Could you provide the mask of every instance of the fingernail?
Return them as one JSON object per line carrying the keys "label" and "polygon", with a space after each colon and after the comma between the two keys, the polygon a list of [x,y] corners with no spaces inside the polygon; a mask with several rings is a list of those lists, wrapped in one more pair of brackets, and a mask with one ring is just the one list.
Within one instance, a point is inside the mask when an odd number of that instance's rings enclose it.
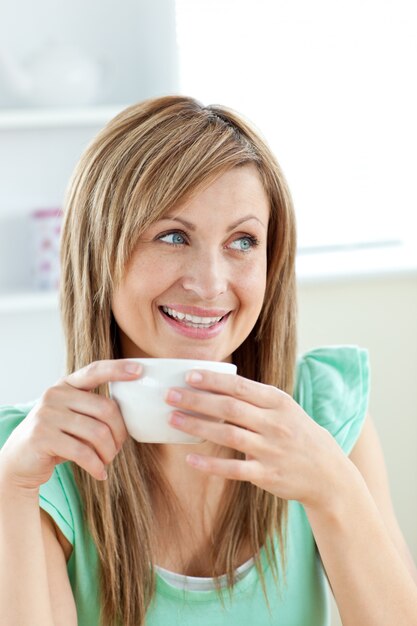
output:
{"label": "fingernail", "polygon": [[185,423],[185,417],[177,413],[173,413],[170,417],[170,422],[175,425],[181,425]]}
{"label": "fingernail", "polygon": [[197,383],[202,381],[203,378],[201,373],[200,373],[196,371],[191,371],[193,372],[188,373],[186,378],[187,382]]}
{"label": "fingernail", "polygon": [[205,465],[205,461],[204,460],[201,456],[193,454],[188,454],[186,457],[186,461],[190,464],[197,467],[199,466],[201,467]]}
{"label": "fingernail", "polygon": [[169,390],[168,394],[167,395],[167,400],[175,403],[180,401],[182,397],[182,395],[179,391],[175,390]]}
{"label": "fingernail", "polygon": [[142,365],[138,363],[133,362],[129,362],[125,364],[124,368],[127,373],[132,374],[138,374],[140,373],[142,369]]}

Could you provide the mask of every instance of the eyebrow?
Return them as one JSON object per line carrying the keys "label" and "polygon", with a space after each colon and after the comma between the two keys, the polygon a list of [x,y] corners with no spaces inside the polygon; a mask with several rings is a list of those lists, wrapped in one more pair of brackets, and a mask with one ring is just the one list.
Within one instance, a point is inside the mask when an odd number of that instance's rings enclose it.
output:
{"label": "eyebrow", "polygon": [[[259,218],[254,215],[249,214],[242,218],[234,222],[227,227],[227,232],[231,231],[241,224],[245,222],[253,219],[257,221],[262,227],[266,229],[266,227],[259,219]],[[190,222],[179,217],[167,215],[164,217],[157,221],[169,220],[178,221],[192,231],[196,231],[196,226]]]}

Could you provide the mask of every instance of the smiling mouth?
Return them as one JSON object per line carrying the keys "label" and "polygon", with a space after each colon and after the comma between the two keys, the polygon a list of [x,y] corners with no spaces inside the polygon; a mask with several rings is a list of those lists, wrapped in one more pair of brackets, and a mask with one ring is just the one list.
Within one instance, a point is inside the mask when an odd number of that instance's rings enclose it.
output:
{"label": "smiling mouth", "polygon": [[227,317],[230,313],[230,312],[222,316],[211,317],[207,317],[192,315],[188,313],[177,311],[166,306],[160,306],[159,308],[162,313],[169,318],[174,320],[184,326],[189,328],[206,329],[214,327]]}

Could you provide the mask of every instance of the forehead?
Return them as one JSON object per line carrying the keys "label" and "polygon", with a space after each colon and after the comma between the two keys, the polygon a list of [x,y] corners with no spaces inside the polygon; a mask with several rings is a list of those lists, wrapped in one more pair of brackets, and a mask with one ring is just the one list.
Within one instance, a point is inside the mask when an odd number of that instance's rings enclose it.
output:
{"label": "forehead", "polygon": [[177,204],[168,211],[169,215],[188,214],[216,214],[218,218],[223,215],[230,216],[250,212],[266,220],[269,214],[269,199],[256,166],[251,164],[235,167],[223,173],[214,180],[198,190],[184,201]]}

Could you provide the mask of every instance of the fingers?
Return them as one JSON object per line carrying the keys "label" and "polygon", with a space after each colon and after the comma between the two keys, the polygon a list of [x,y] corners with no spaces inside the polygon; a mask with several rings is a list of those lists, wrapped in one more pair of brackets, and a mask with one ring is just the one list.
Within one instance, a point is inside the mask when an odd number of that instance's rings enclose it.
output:
{"label": "fingers", "polygon": [[[109,429],[114,441],[115,446],[119,451],[128,436],[125,424],[117,404],[114,400],[99,395],[73,389],[68,399],[68,407],[73,413],[73,417],[75,420],[74,427],[76,427],[77,419],[77,415],[81,414],[95,419],[90,424],[91,429],[100,428],[94,422],[100,422]],[[73,421],[70,416],[69,421]],[[65,425],[63,423],[63,430]]]}
{"label": "fingers", "polygon": [[168,391],[166,398],[167,403],[182,410],[190,411],[197,414],[209,416],[215,418],[258,432],[263,431],[263,424],[265,420],[265,410],[231,396],[220,395],[219,393],[201,393],[184,388],[175,388]]}
{"label": "fingers", "polygon": [[81,414],[71,413],[64,416],[64,423],[60,427],[61,432],[71,436],[86,444],[93,449],[101,461],[105,465],[111,463],[119,451],[123,442],[118,445],[115,441],[111,428],[105,423],[96,419]]}
{"label": "fingers", "polygon": [[32,427],[33,440],[42,458],[46,454],[50,457],[54,457],[54,464],[69,460],[75,462],[98,479],[103,479],[103,474],[106,465],[110,464],[120,450],[123,441],[117,445],[111,427],[104,422],[83,414],[75,413],[69,409],[49,407],[42,408],[34,418],[35,422]]}
{"label": "fingers", "polygon": [[62,379],[62,382],[81,390],[90,391],[101,385],[111,381],[128,380],[133,380],[137,378],[142,371],[142,366],[137,362],[127,359],[119,359],[115,360],[102,360],[93,362],[86,366],[74,372]]}
{"label": "fingers", "polygon": [[186,458],[187,463],[193,467],[205,473],[216,475],[232,480],[247,481],[255,484],[261,480],[262,471],[262,467],[260,463],[254,460],[223,459],[221,458],[189,454]]}
{"label": "fingers", "polygon": [[[274,387],[256,382],[237,376],[198,370],[189,373],[185,379],[196,388],[171,388],[166,395],[166,402],[177,409],[170,417],[171,426],[202,439],[245,453],[248,461],[263,458],[269,454],[271,443],[276,435],[278,415],[287,415],[290,396]],[[193,377],[193,372],[200,376]]]}
{"label": "fingers", "polygon": [[[67,384],[64,380],[50,388],[43,394],[42,401],[43,406],[48,407],[48,411],[64,431],[70,422],[74,422],[73,427],[77,425],[74,419],[77,414],[81,414],[104,424],[110,429],[116,448],[120,449],[128,435],[125,424],[117,404],[114,400],[97,394],[77,389]],[[68,410],[74,413],[66,414]]]}
{"label": "fingers", "polygon": [[[47,433],[55,433],[52,446],[54,456],[72,460],[84,467],[73,455],[80,454],[85,465],[86,461],[92,468],[91,474],[102,479],[105,465],[109,464],[120,450],[128,435],[124,421],[117,404],[113,399],[89,392],[99,385],[114,380],[136,380],[142,371],[142,365],[128,359],[120,360],[97,361],[65,377],[43,394],[38,419],[48,426]],[[75,442],[70,451],[73,456],[67,456],[53,447],[61,445],[63,436],[65,441],[71,440]]]}
{"label": "fingers", "polygon": [[[63,431],[93,443],[102,442],[104,458],[109,456],[114,457],[110,439],[112,439],[116,453],[120,450],[128,435],[119,407],[114,400],[99,395],[86,392],[104,383],[120,380],[133,380],[139,377],[143,369],[140,363],[127,359],[120,359],[116,360],[104,360],[94,362],[68,376],[61,382],[72,389],[66,404],[73,413],[67,424],[63,425]],[[81,416],[87,416],[86,420]]]}
{"label": "fingers", "polygon": [[229,448],[257,456],[264,446],[262,436],[250,431],[231,424],[217,423],[178,412],[174,412],[171,416],[169,420],[173,426],[192,435]]}
{"label": "fingers", "polygon": [[12,433],[7,442],[7,469],[5,473],[18,488],[35,489],[50,479],[54,466],[67,460],[74,462],[98,480],[105,479],[105,466],[112,462],[122,446],[127,436],[126,428],[118,406],[113,400],[90,391],[109,381],[137,380],[141,373],[141,366],[135,361],[124,359],[120,360],[97,361],[63,378],[46,390],[38,402]]}
{"label": "fingers", "polygon": [[192,370],[186,374],[186,382],[191,386],[198,389],[209,391],[230,396],[240,400],[262,408],[272,408],[276,403],[277,395],[285,393],[273,386],[253,381],[238,375],[224,374],[213,372],[206,370]]}
{"label": "fingers", "polygon": [[86,443],[62,432],[61,435],[54,443],[53,451],[56,456],[74,462],[97,480],[105,480],[107,476],[105,465],[102,458],[98,455],[96,451]]}

